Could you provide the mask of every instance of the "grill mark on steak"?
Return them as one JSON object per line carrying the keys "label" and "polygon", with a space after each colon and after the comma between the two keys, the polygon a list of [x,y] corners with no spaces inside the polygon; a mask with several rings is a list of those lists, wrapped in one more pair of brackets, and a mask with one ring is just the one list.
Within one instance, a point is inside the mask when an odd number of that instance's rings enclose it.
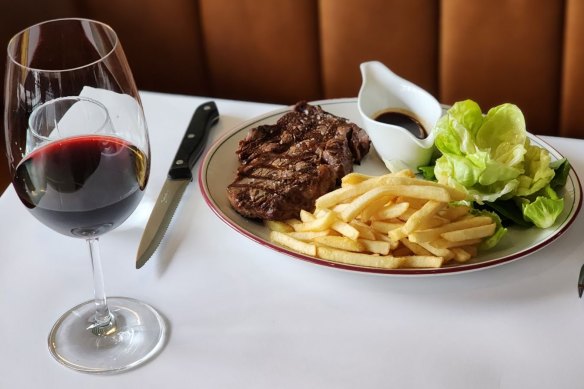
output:
{"label": "grill mark on steak", "polygon": [[365,131],[347,120],[323,111],[320,107],[301,102],[296,104],[293,110],[283,116],[273,125],[262,125],[251,129],[246,138],[239,142],[239,146],[236,152],[240,163],[233,183],[228,186],[227,192],[230,203],[237,212],[246,217],[267,220],[282,220],[298,217],[301,208],[312,212],[316,198],[334,189],[339,184],[342,177],[352,171],[354,163],[359,163],[368,152],[370,147],[370,141]]}

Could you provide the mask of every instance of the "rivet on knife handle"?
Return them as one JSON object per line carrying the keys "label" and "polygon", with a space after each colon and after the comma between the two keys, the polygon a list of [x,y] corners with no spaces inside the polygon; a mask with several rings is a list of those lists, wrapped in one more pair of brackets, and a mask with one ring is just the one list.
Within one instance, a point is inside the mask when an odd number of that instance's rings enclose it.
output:
{"label": "rivet on knife handle", "polygon": [[195,112],[187,129],[168,173],[170,179],[192,179],[192,169],[204,148],[205,143],[204,141],[208,133],[209,128],[213,126],[217,121],[219,117],[218,109],[213,101],[200,105]]}

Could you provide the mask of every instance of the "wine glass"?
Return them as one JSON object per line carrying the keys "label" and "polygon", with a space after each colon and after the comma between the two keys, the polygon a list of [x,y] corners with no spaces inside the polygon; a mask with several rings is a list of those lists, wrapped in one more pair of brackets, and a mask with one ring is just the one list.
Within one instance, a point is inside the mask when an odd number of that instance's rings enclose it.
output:
{"label": "wine glass", "polygon": [[138,92],[117,35],[108,25],[87,19],[59,19],[44,22],[28,28],[14,36],[9,42],[5,81],[5,102],[4,123],[8,161],[13,185],[21,201],[39,221],[61,234],[87,240],[93,273],[95,299],[81,304],[66,312],[51,329],[48,341],[51,354],[61,363],[76,370],[95,373],[116,372],[137,366],[156,355],[163,347],[166,337],[166,324],[161,315],[149,305],[131,298],[106,298],[98,244],[99,237],[120,225],[134,210],[142,198],[149,177],[150,151],[147,129]]}

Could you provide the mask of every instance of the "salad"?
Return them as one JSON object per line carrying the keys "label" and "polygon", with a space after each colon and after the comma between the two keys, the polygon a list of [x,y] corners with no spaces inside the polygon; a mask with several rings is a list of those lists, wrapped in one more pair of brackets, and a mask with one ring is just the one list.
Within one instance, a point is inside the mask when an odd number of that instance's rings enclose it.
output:
{"label": "salad", "polygon": [[491,109],[484,116],[478,104],[471,100],[465,100],[454,104],[437,123],[435,129],[435,145],[439,154],[430,166],[420,167],[420,170],[426,178],[466,191],[476,212],[488,212],[499,222],[499,228],[489,242],[485,242],[486,248],[493,247],[506,232],[505,226],[514,225],[529,227],[546,228],[552,226],[564,208],[564,200],[558,194],[558,190],[564,187],[570,168],[569,162],[565,159],[552,162],[548,151],[531,143],[527,135],[524,117],[520,109],[514,104],[503,104]]}

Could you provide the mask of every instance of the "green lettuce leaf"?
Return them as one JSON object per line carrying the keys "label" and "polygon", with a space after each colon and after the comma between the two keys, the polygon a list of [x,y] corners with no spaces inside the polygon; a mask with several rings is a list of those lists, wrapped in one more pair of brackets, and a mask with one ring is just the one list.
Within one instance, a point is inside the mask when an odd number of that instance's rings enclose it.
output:
{"label": "green lettuce leaf", "polygon": [[542,196],[538,196],[536,200],[532,202],[526,201],[522,202],[522,207],[524,218],[534,223],[538,228],[547,228],[553,225],[555,221],[562,211],[564,206],[564,199],[560,198],[553,198]]}
{"label": "green lettuce leaf", "polygon": [[562,158],[551,163],[550,166],[554,171],[554,176],[551,182],[550,181],[550,186],[555,190],[565,187],[569,173],[571,167],[569,162],[566,158]]}
{"label": "green lettuce leaf", "polygon": [[523,214],[521,207],[521,204],[517,204],[517,202],[512,199],[506,200],[499,199],[494,202],[485,202],[484,205],[480,205],[479,207],[483,207],[486,209],[490,209],[497,213],[497,215],[501,217],[503,225],[512,225],[510,224],[518,225],[524,227],[532,227],[533,223],[529,222],[524,219]]}
{"label": "green lettuce leaf", "polygon": [[442,156],[436,160],[435,175],[438,181],[444,184],[466,190],[476,202],[494,201],[500,197],[513,195],[520,184],[518,177],[524,173],[524,156],[526,152],[525,145],[527,137],[523,115],[517,106],[510,104],[504,104],[491,109],[484,118],[479,105],[469,99],[455,104],[438,122],[435,129],[436,133],[435,143]]}
{"label": "green lettuce leaf", "polygon": [[420,166],[419,165],[418,170],[422,175],[424,179],[430,181],[434,181],[436,180],[434,172],[434,165],[430,165],[432,166]]}
{"label": "green lettuce leaf", "polygon": [[[550,154],[546,149],[531,144],[526,131],[525,121],[521,110],[513,104],[503,104],[489,110],[484,117],[478,104],[470,100],[465,100],[454,104],[435,126],[435,145],[442,155],[436,160],[434,172],[437,181],[467,192],[472,200],[478,204],[489,204],[507,219],[518,223],[521,217],[525,222],[520,224],[534,224],[542,229],[552,225],[563,208],[563,202],[552,190],[564,187],[569,171],[569,165],[566,160],[552,164]],[[510,207],[506,201],[516,202],[517,206]]]}
{"label": "green lettuce leaf", "polygon": [[515,191],[515,195],[520,196],[527,196],[536,192],[545,187],[550,183],[554,176],[554,170],[550,167],[551,159],[548,151],[542,148],[530,144],[529,140],[526,140],[525,146],[526,152],[524,159],[524,173],[519,178],[519,185]]}

